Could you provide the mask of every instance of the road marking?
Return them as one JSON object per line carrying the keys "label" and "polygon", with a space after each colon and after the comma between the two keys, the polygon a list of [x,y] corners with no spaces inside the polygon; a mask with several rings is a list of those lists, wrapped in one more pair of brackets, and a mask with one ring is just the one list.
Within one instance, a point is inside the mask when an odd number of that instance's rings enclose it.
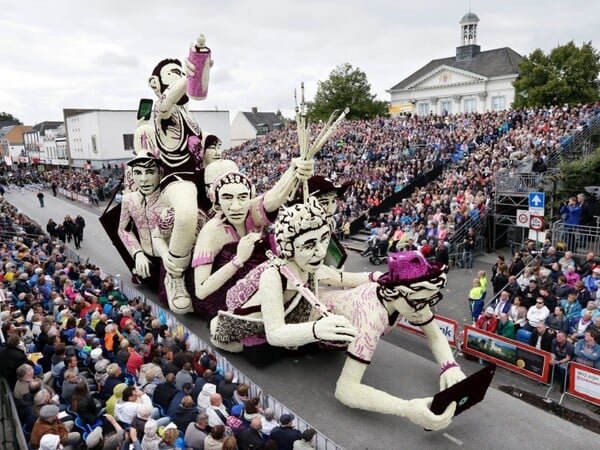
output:
{"label": "road marking", "polygon": [[443,433],[444,438],[445,437],[454,443],[459,446],[463,446],[463,442],[447,433]]}

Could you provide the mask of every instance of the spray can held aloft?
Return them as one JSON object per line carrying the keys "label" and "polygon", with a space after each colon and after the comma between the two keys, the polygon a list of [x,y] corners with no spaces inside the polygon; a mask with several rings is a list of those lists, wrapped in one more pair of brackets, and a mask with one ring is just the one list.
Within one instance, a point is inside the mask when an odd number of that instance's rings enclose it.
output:
{"label": "spray can held aloft", "polygon": [[205,46],[205,39],[203,35],[200,35],[197,40],[196,43],[191,45],[188,58],[195,68],[193,77],[188,75],[188,79],[186,92],[188,96],[195,100],[203,100],[207,98],[210,71],[211,61],[211,52],[209,48]]}

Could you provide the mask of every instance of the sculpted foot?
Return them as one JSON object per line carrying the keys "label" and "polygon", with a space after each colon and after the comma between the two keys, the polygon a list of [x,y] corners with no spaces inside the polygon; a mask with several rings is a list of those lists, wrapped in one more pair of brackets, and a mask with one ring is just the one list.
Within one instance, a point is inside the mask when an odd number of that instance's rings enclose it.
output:
{"label": "sculpted foot", "polygon": [[167,273],[164,280],[168,303],[170,310],[177,314],[186,314],[193,311],[192,302],[191,298],[185,287],[184,277],[174,277]]}

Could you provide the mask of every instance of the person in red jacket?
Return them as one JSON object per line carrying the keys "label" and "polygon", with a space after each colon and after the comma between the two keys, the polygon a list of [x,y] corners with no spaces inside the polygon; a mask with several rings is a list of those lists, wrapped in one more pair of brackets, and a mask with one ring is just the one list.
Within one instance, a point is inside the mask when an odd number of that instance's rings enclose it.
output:
{"label": "person in red jacket", "polygon": [[144,363],[144,356],[147,351],[146,344],[140,344],[136,349],[136,350],[131,352],[128,359],[126,364],[126,368],[128,373],[137,377],[141,368]]}
{"label": "person in red jacket", "polygon": [[494,314],[494,307],[487,307],[483,314],[480,315],[475,324],[475,327],[482,330],[487,331],[491,333],[495,333],[498,325],[498,321]]}
{"label": "person in red jacket", "polygon": [[422,240],[419,250],[423,255],[426,259],[427,257],[432,256],[433,248],[429,243],[427,240]]}

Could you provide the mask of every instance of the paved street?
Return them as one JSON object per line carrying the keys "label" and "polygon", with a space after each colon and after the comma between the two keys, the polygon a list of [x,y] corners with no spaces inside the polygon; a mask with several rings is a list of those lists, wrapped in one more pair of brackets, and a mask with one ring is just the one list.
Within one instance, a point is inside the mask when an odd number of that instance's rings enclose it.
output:
{"label": "paved street", "polygon": [[[340,353],[316,353],[285,358],[266,368],[255,368],[237,355],[227,355],[228,359],[264,389],[266,393],[275,397],[336,442],[348,449],[422,449],[439,448],[488,449],[521,448],[526,441],[533,448],[548,448],[591,449],[598,440],[598,435],[536,408],[500,391],[499,386],[513,385],[542,396],[546,388],[500,368],[484,402],[456,418],[445,432],[427,432],[397,417],[387,416],[350,409],[337,402],[333,396],[335,382],[346,357]],[[433,395],[437,390],[439,368],[434,362],[422,338],[401,330],[395,330],[379,344],[373,362],[365,374],[364,383],[405,398]],[[14,190],[5,197],[44,227],[50,217],[61,221],[65,214],[83,215],[87,224],[80,254],[103,267],[106,272],[125,274],[126,269],[97,221],[98,208],[81,208],[74,202],[46,195],[46,208],[40,208],[32,191],[22,195]],[[439,306],[439,313],[464,324],[468,316],[466,296],[474,274],[462,269],[455,269],[450,272],[444,299]],[[192,316],[185,316],[180,320],[205,340],[209,337],[206,323]],[[353,253],[347,264],[347,270],[373,270],[367,260]],[[477,259],[474,271],[481,269],[489,270],[495,259],[495,255],[486,255]],[[474,373],[480,366],[459,356],[459,362],[467,373]],[[569,406],[591,414],[591,408],[582,402],[567,400]],[[552,392],[550,398],[557,400],[558,396]]]}

